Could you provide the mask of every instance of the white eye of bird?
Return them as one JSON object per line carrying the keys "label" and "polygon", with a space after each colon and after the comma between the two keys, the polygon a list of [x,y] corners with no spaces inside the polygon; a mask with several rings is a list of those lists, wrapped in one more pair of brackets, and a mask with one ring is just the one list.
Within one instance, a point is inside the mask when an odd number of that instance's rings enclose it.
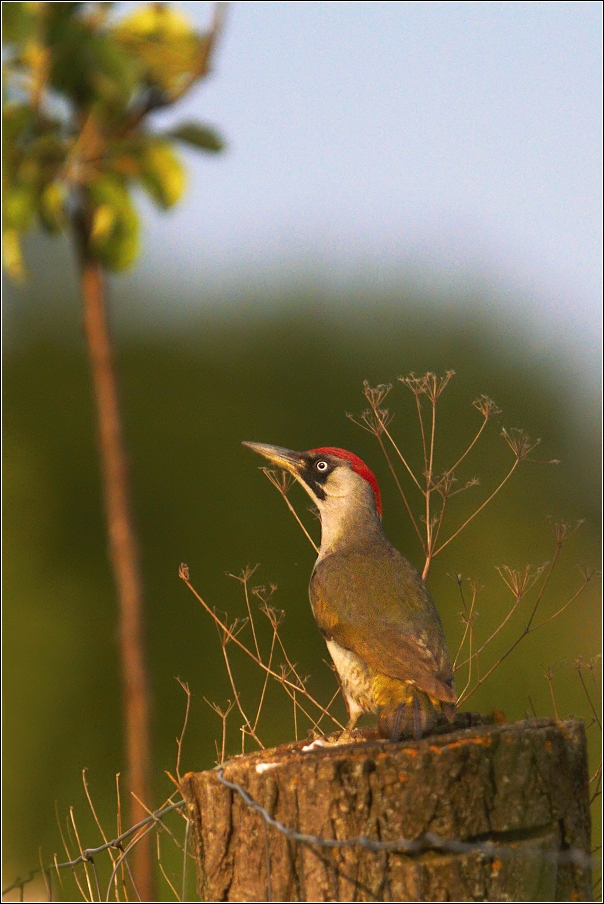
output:
{"label": "white eye of bird", "polygon": [[315,466],[316,470],[322,473],[325,473],[328,469],[329,466],[327,462],[323,460],[320,460],[316,462]]}

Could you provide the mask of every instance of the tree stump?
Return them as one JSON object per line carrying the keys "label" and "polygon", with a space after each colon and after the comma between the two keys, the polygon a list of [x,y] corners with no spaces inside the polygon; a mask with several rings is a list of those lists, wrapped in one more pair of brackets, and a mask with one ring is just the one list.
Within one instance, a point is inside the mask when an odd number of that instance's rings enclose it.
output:
{"label": "tree stump", "polygon": [[[542,720],[476,726],[412,742],[392,743],[376,739],[343,746],[290,745],[234,758],[217,770],[187,774],[181,783],[191,822],[201,900],[214,901],[591,901],[590,826],[586,745],[582,722]],[[419,851],[369,850],[359,843],[346,847],[327,847],[285,835],[283,827],[325,839],[416,840]],[[219,775],[242,789],[282,827],[272,826],[238,791],[222,784]],[[430,844],[430,832],[440,837],[443,845]]]}

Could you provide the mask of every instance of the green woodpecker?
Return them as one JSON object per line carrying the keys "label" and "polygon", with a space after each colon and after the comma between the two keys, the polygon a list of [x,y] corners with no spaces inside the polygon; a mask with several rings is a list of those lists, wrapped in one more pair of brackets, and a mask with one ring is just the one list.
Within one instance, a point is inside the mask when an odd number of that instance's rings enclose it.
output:
{"label": "green woodpecker", "polygon": [[265,444],[243,443],[276,465],[290,472],[305,489],[319,510],[321,523],[321,547],[311,576],[309,592],[312,609],[339,676],[349,715],[347,731],[352,730],[362,712],[377,713],[379,734],[397,740],[404,736],[419,737],[430,732],[442,712],[450,720],[456,710],[452,668],[439,614],[419,572],[389,542],[382,527],[380,490],[375,476],[359,457],[342,449],[327,447],[300,452]]}

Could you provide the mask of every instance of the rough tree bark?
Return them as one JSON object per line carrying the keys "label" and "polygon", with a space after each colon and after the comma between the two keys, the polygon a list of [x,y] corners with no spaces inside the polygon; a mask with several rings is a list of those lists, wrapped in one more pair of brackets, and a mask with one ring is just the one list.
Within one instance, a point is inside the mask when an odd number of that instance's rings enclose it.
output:
{"label": "rough tree bark", "polygon": [[583,724],[578,722],[533,721],[473,727],[414,742],[393,743],[373,740],[344,747],[319,747],[303,753],[301,744],[239,757],[224,763],[222,777],[242,787],[279,822],[302,833],[338,840],[362,836],[377,840],[417,839],[429,831],[445,839],[481,844],[488,841],[497,844],[496,857],[480,851],[452,852],[432,849],[413,854],[365,850],[361,847],[329,849],[291,840],[264,820],[239,794],[220,783],[216,771],[186,774],[182,784],[194,840],[200,898],[209,901],[591,901],[590,828],[586,747]]}

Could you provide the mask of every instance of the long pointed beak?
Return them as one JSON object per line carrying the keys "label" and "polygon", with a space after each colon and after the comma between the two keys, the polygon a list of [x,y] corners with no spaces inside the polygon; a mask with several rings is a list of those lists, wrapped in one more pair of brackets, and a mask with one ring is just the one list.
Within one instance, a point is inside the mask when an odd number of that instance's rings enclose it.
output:
{"label": "long pointed beak", "polygon": [[301,453],[277,446],[265,444],[248,442],[244,441],[242,444],[259,454],[262,455],[274,464],[290,472],[295,476],[299,476],[300,470],[304,463]]}

